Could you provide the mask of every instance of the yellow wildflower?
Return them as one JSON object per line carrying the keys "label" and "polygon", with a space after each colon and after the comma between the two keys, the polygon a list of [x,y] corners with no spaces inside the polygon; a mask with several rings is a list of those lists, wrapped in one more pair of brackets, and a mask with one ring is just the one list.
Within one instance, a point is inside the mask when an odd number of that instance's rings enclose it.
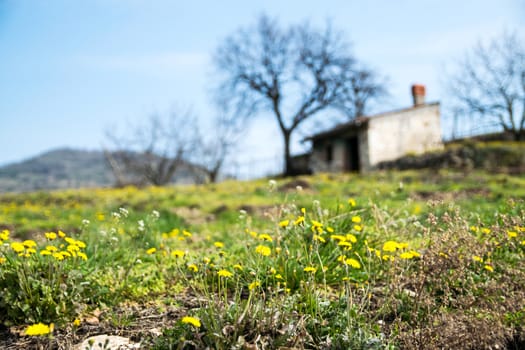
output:
{"label": "yellow wildflower", "polygon": [[483,262],[483,259],[479,256],[475,255],[471,257],[473,258],[472,259],[477,262]]}
{"label": "yellow wildflower", "polygon": [[80,326],[81,322],[80,319],[76,318],[73,322],[73,325],[76,327]]}
{"label": "yellow wildflower", "polygon": [[362,225],[357,225],[357,224],[353,226],[354,230],[359,232],[362,231],[363,228]]}
{"label": "yellow wildflower", "polygon": [[59,230],[58,232],[58,236],[61,238],[62,238],[66,237],[66,235],[63,231]]}
{"label": "yellow wildflower", "polygon": [[183,230],[182,234],[186,237],[192,237],[192,233],[188,232],[190,231],[184,230]]}
{"label": "yellow wildflower", "polygon": [[12,242],[10,246],[11,246],[12,250],[16,252],[16,253],[20,253],[24,251],[25,249],[24,245],[22,243],[16,242]]}
{"label": "yellow wildflower", "polygon": [[485,234],[488,234],[492,231],[488,228],[483,228],[482,227],[481,232]]}
{"label": "yellow wildflower", "polygon": [[287,227],[289,224],[289,220],[284,220],[280,222],[279,221],[279,226],[283,228]]}
{"label": "yellow wildflower", "polygon": [[1,240],[5,241],[9,239],[9,237],[10,231],[6,229],[5,229],[0,232],[0,240]]}
{"label": "yellow wildflower", "polygon": [[273,240],[271,236],[267,234],[260,234],[258,238],[261,240],[268,241],[268,242],[272,242]]}
{"label": "yellow wildflower", "polygon": [[517,235],[517,232],[513,231],[507,231],[507,234],[509,238],[513,238],[517,237],[518,233]]}
{"label": "yellow wildflower", "polygon": [[248,287],[250,291],[260,286],[260,282],[259,281],[255,281],[251,283],[250,283]]}
{"label": "yellow wildflower", "polygon": [[331,235],[330,238],[334,240],[340,241],[344,241],[346,240],[345,236],[339,235]]}
{"label": "yellow wildflower", "polygon": [[348,204],[353,207],[357,206],[356,205],[356,202],[354,198],[349,198],[348,200]]}
{"label": "yellow wildflower", "polygon": [[77,245],[76,244],[76,240],[70,237],[65,237],[64,240],[69,244]]}
{"label": "yellow wildflower", "polygon": [[55,246],[49,245],[47,247],[46,245],[46,250],[50,251],[51,252],[59,251],[57,250],[59,249]]}
{"label": "yellow wildflower", "polygon": [[157,249],[154,247],[150,248],[145,252],[149,255],[153,254],[155,253]]}
{"label": "yellow wildflower", "polygon": [[345,260],[345,264],[350,266],[356,269],[362,268],[361,267],[361,265],[359,261],[355,259],[351,258]]}
{"label": "yellow wildflower", "polygon": [[2,264],[6,262],[6,258],[4,257],[0,257],[0,264]]}
{"label": "yellow wildflower", "polygon": [[84,241],[76,240],[75,243],[79,248],[86,248],[86,243],[82,242]]}
{"label": "yellow wildflower", "polygon": [[233,268],[238,270],[241,271],[243,270],[243,267],[239,264],[235,264],[233,267]]}
{"label": "yellow wildflower", "polygon": [[57,238],[57,234],[54,232],[47,232],[44,234],[47,239],[52,240],[53,240]]}
{"label": "yellow wildflower", "polygon": [[201,326],[201,323],[199,319],[194,317],[188,316],[186,316],[181,319],[182,323],[186,324],[190,324],[195,327],[198,328],[202,327]]}
{"label": "yellow wildflower", "polygon": [[27,248],[31,248],[36,247],[36,242],[33,240],[25,240],[22,244]]}
{"label": "yellow wildflower", "polygon": [[182,257],[184,257],[185,253],[184,251],[180,250],[175,250],[171,252],[171,255],[177,258]]}
{"label": "yellow wildflower", "polygon": [[193,272],[197,272],[198,271],[198,267],[194,264],[190,264],[186,267],[189,267],[187,268]]}
{"label": "yellow wildflower", "polygon": [[490,272],[493,272],[494,270],[492,266],[487,264],[487,265],[484,266],[485,269]]}
{"label": "yellow wildflower", "polygon": [[49,326],[42,323],[38,323],[38,324],[31,325],[27,327],[24,333],[29,336],[37,336],[49,334],[53,329],[53,324],[50,324]]}
{"label": "yellow wildflower", "polygon": [[318,235],[313,234],[315,235],[313,235],[313,240],[323,242],[321,243],[325,243],[326,241],[322,236]]}
{"label": "yellow wildflower", "polygon": [[309,272],[314,273],[318,270],[314,267],[308,266],[310,267],[306,267],[302,270],[305,272]]}
{"label": "yellow wildflower", "polygon": [[361,221],[361,217],[357,216],[353,216],[351,220],[354,223],[361,223],[362,219]]}
{"label": "yellow wildflower", "polygon": [[87,259],[87,255],[85,253],[81,252],[78,252],[76,253],[78,257],[79,257],[83,260],[86,261]]}
{"label": "yellow wildflower", "polygon": [[271,248],[268,247],[263,245],[259,245],[255,248],[255,252],[263,256],[270,256],[271,254]]}
{"label": "yellow wildflower", "polygon": [[218,276],[221,277],[229,278],[229,277],[233,276],[233,272],[232,274],[230,271],[222,269],[223,270],[219,270],[217,273]]}
{"label": "yellow wildflower", "polygon": [[214,241],[214,246],[218,248],[222,248],[224,247],[224,243],[219,241],[215,242]]}
{"label": "yellow wildflower", "polygon": [[356,243],[357,241],[357,240],[356,236],[350,233],[348,235],[347,233],[345,237],[347,241],[348,240],[352,243]]}
{"label": "yellow wildflower", "polygon": [[294,221],[294,225],[297,226],[303,223],[304,223],[305,219],[305,217],[303,216],[298,216],[296,220]]}
{"label": "yellow wildflower", "polygon": [[382,250],[388,252],[395,252],[399,247],[399,243],[398,243],[394,241],[388,241],[384,243],[383,246]]}
{"label": "yellow wildflower", "polygon": [[326,230],[327,232],[332,233],[334,232],[334,229],[331,227],[327,227]]}

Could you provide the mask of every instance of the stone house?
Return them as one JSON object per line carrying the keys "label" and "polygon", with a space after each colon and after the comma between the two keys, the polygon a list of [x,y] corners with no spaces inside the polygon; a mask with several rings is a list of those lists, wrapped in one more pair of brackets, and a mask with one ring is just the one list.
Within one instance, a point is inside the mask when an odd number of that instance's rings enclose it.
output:
{"label": "stone house", "polygon": [[413,106],[399,110],[382,113],[376,115],[359,117],[349,122],[338,125],[331,129],[311,136],[306,139],[312,142],[312,150],[310,156],[310,171],[315,172],[366,172],[374,169],[381,162],[394,160],[408,154],[420,154],[430,150],[439,149],[443,147],[440,122],[440,103],[425,103],[425,85],[412,85]]}

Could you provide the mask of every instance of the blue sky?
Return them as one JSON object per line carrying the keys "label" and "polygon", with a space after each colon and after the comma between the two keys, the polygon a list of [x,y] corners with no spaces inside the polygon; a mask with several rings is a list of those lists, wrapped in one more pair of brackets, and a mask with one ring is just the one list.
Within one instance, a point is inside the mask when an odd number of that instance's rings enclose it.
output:
{"label": "blue sky", "polygon": [[[385,104],[377,107],[377,112],[410,106],[409,86],[416,82],[426,84],[428,100],[440,101],[446,106],[446,93],[442,78],[448,66],[479,40],[488,40],[509,29],[525,35],[525,2],[517,0],[392,0],[256,1],[224,0],[220,1],[106,0],[0,0],[0,165],[18,161],[57,147],[99,149],[105,142],[105,132],[108,128],[138,121],[154,112],[167,113],[176,106],[190,108],[204,120],[214,113],[208,90],[213,83],[211,55],[224,38],[237,29],[254,23],[257,16],[263,12],[276,17],[285,25],[307,20],[320,25],[330,19],[336,28],[345,33],[357,58],[388,77],[391,97]],[[239,163],[280,157],[282,144],[273,118],[262,118],[254,122],[239,143]]]}

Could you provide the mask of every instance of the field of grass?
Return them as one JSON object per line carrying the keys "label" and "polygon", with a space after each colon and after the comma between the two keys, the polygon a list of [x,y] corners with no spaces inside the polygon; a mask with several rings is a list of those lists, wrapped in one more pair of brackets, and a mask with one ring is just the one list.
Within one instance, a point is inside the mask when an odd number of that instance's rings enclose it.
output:
{"label": "field of grass", "polygon": [[525,343],[525,177],[469,172],[430,171],[426,172],[387,172],[368,175],[326,174],[298,178],[145,189],[132,188],[0,194],[0,335],[0,348],[67,349],[94,334],[122,334],[146,349],[479,349],[521,349]]}

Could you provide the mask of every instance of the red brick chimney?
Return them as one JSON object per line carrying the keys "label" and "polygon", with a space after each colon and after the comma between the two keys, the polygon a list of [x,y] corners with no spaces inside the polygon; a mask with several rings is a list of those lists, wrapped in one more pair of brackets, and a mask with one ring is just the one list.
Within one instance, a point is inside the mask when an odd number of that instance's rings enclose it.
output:
{"label": "red brick chimney", "polygon": [[417,84],[413,84],[411,88],[414,106],[418,106],[426,104],[425,103],[425,98],[426,90],[424,85]]}

